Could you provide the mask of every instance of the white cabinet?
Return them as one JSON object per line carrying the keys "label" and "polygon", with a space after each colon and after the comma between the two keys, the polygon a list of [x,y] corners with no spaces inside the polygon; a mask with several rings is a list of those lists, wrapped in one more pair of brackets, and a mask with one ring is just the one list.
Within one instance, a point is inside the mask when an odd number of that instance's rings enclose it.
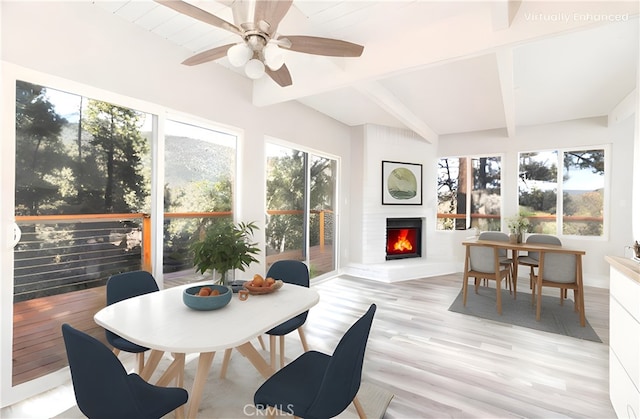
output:
{"label": "white cabinet", "polygon": [[640,265],[636,266],[632,265],[627,266],[627,262],[631,263],[635,262],[619,258],[606,257],[611,264],[610,273],[610,398],[618,418],[627,418],[640,419],[640,280]]}

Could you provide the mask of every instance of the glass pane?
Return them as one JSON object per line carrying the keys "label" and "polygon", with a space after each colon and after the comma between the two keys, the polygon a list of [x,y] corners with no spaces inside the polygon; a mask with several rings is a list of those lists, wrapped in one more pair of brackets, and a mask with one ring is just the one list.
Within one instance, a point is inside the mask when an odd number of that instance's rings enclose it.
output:
{"label": "glass pane", "polygon": [[563,235],[599,236],[603,235],[604,181],[604,150],[586,150],[564,152],[563,185]]}
{"label": "glass pane", "polygon": [[466,229],[466,219],[467,181],[467,158],[443,158],[439,160],[438,169],[437,193],[438,197],[438,211],[437,230],[462,230]]}
{"label": "glass pane", "polygon": [[519,169],[518,198],[520,213],[526,215],[530,221],[530,232],[549,234],[557,234],[556,228],[557,196],[558,185],[557,181],[558,151],[519,153]]}
{"label": "glass pane", "polygon": [[189,249],[193,238],[205,229],[208,223],[232,219],[233,181],[235,176],[236,152],[236,136],[226,133],[174,121],[167,121],[165,128],[165,160],[164,203],[165,209],[163,263],[165,287],[178,285],[201,277],[195,274],[193,267],[193,257]]}
{"label": "glass pane", "polygon": [[334,245],[335,223],[335,207],[336,175],[337,161],[330,159],[311,155],[310,162],[310,203],[309,226],[309,262],[311,278],[335,270]]}
{"label": "glass pane", "polygon": [[500,211],[501,205],[501,157],[481,157],[471,159],[472,180],[471,205],[471,227],[475,227],[482,231],[501,231],[501,225]]}
{"label": "glass pane", "polygon": [[142,213],[148,213],[150,204],[150,115],[112,104],[25,82],[17,81],[16,86],[16,151],[15,216],[23,232],[21,241],[14,250],[13,386],[53,372],[66,365],[66,355],[59,328],[61,323],[67,321],[86,326],[82,329],[105,342],[104,331],[93,322],[93,314],[106,304],[103,285],[112,273],[141,268],[144,243]]}
{"label": "glass pane", "polygon": [[266,193],[267,213],[266,232],[266,262],[268,267],[274,262],[281,259],[306,260],[305,247],[305,222],[304,218],[305,198],[305,177],[306,154],[300,151],[271,144],[266,145],[266,155],[267,187]]}

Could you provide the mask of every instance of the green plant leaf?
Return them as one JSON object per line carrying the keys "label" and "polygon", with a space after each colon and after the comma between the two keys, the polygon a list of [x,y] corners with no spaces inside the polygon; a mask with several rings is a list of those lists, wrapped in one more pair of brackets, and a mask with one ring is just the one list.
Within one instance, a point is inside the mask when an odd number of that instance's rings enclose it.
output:
{"label": "green plant leaf", "polygon": [[234,224],[226,220],[217,220],[208,226],[204,234],[200,234],[200,239],[193,244],[191,248],[194,254],[194,264],[196,271],[202,273],[212,270],[219,272],[224,272],[234,269],[239,269],[243,271],[253,263],[258,261],[253,255],[259,254],[260,250],[252,240],[254,231],[259,229],[255,222]]}

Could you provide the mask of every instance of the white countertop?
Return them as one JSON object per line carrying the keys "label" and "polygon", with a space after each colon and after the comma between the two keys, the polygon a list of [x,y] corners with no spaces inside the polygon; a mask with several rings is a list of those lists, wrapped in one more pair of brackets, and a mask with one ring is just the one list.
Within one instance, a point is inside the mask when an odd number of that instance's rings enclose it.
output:
{"label": "white countertop", "polygon": [[631,279],[640,284],[640,263],[634,260],[626,258],[613,256],[606,256],[605,258],[610,265],[614,267]]}

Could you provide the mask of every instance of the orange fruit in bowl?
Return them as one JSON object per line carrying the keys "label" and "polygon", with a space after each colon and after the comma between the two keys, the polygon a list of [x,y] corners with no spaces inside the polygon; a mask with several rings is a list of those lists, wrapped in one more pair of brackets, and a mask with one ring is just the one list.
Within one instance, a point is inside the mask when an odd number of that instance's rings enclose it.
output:
{"label": "orange fruit in bowl", "polygon": [[260,275],[259,274],[255,274],[252,281],[252,285],[258,287],[259,287],[263,286],[264,282],[264,278]]}
{"label": "orange fruit in bowl", "polygon": [[208,295],[212,296],[216,296],[220,295],[220,291],[217,289],[215,289]]}
{"label": "orange fruit in bowl", "polygon": [[202,287],[198,293],[199,296],[209,296],[211,293],[211,288],[209,287]]}

